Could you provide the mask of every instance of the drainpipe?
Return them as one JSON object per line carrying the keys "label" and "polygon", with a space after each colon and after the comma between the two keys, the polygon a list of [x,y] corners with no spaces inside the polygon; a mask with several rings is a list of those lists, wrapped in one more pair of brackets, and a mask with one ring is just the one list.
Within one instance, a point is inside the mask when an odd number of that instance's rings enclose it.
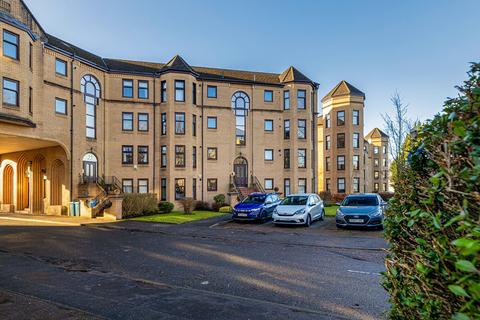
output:
{"label": "drainpipe", "polygon": [[156,184],[156,178],[155,180],[156,174],[156,158],[155,160],[156,154],[156,105],[155,107],[156,99],[156,84],[155,73],[152,74],[153,80],[153,104],[152,102],[153,110],[153,158],[152,156],[153,164],[153,176],[152,183],[153,189],[155,192]]}
{"label": "drainpipe", "polygon": [[313,148],[312,157],[312,169],[313,173],[312,178],[313,184],[313,188],[312,192],[317,194],[317,169],[316,171],[317,165],[317,146],[316,131],[317,127],[316,125],[317,119],[316,117],[317,113],[316,108],[317,110],[316,101],[316,90],[314,86],[311,94],[312,100],[311,99],[312,117],[312,144]]}
{"label": "drainpipe", "polygon": [[[250,104],[251,124],[250,132],[251,138],[251,167],[250,186],[253,187],[254,185],[253,176],[254,178],[254,139],[253,135],[254,131],[253,129],[254,125],[253,113],[254,114],[253,110],[254,100],[254,94],[255,86],[256,85],[252,84],[251,99],[250,98],[251,103]],[[247,119],[246,117],[245,122]],[[248,115],[248,110],[247,113]]]}
{"label": "drainpipe", "polygon": [[70,82],[70,102],[71,100],[70,107],[70,162],[70,200],[72,203],[73,199],[73,178],[74,150],[73,152],[74,146],[73,139],[74,129],[73,131],[74,125],[73,117],[74,111],[74,91],[73,87],[74,83],[74,68],[75,54],[73,54],[71,63]]}
{"label": "drainpipe", "polygon": [[201,112],[201,198],[203,203],[204,199],[204,82],[202,79],[202,88],[201,93],[202,91],[202,98],[201,96],[202,101]]}

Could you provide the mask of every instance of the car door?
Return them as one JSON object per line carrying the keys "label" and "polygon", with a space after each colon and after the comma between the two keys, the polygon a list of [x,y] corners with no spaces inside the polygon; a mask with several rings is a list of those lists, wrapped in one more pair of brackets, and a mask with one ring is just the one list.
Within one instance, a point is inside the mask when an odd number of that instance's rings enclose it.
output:
{"label": "car door", "polygon": [[273,195],[268,195],[265,201],[265,208],[266,216],[271,217],[274,209],[274,202],[272,196]]}
{"label": "car door", "polygon": [[310,215],[312,219],[312,220],[316,219],[317,215],[316,208],[316,204],[315,200],[313,196],[311,196],[308,198],[307,205],[309,208]]}

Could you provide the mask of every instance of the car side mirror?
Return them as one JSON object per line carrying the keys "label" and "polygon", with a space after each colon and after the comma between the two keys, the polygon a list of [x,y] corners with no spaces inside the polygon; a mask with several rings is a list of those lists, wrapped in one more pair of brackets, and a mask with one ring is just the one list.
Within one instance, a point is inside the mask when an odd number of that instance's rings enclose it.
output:
{"label": "car side mirror", "polygon": [[274,203],[270,200],[267,200],[266,199],[265,204],[271,204]]}
{"label": "car side mirror", "polygon": [[340,202],[336,202],[337,207],[338,206],[341,206],[341,203]]}

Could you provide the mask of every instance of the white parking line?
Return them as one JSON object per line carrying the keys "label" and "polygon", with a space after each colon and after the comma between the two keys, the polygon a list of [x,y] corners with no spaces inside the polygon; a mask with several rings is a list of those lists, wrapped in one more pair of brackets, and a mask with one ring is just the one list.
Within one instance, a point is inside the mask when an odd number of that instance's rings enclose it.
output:
{"label": "white parking line", "polygon": [[46,220],[30,219],[19,218],[9,217],[0,217],[0,219],[16,221],[34,222],[41,223],[50,224],[69,225],[77,226],[80,224],[78,223],[63,222]]}
{"label": "white parking line", "polygon": [[348,272],[355,273],[363,274],[372,275],[381,275],[380,273],[370,272],[361,271],[353,270],[347,270]]}

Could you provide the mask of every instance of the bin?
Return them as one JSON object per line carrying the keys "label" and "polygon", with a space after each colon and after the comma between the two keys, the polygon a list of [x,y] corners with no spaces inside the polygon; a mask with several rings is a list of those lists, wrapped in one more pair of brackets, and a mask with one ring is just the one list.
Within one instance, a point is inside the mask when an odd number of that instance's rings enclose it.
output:
{"label": "bin", "polygon": [[78,202],[70,202],[70,216],[80,216],[80,203]]}

